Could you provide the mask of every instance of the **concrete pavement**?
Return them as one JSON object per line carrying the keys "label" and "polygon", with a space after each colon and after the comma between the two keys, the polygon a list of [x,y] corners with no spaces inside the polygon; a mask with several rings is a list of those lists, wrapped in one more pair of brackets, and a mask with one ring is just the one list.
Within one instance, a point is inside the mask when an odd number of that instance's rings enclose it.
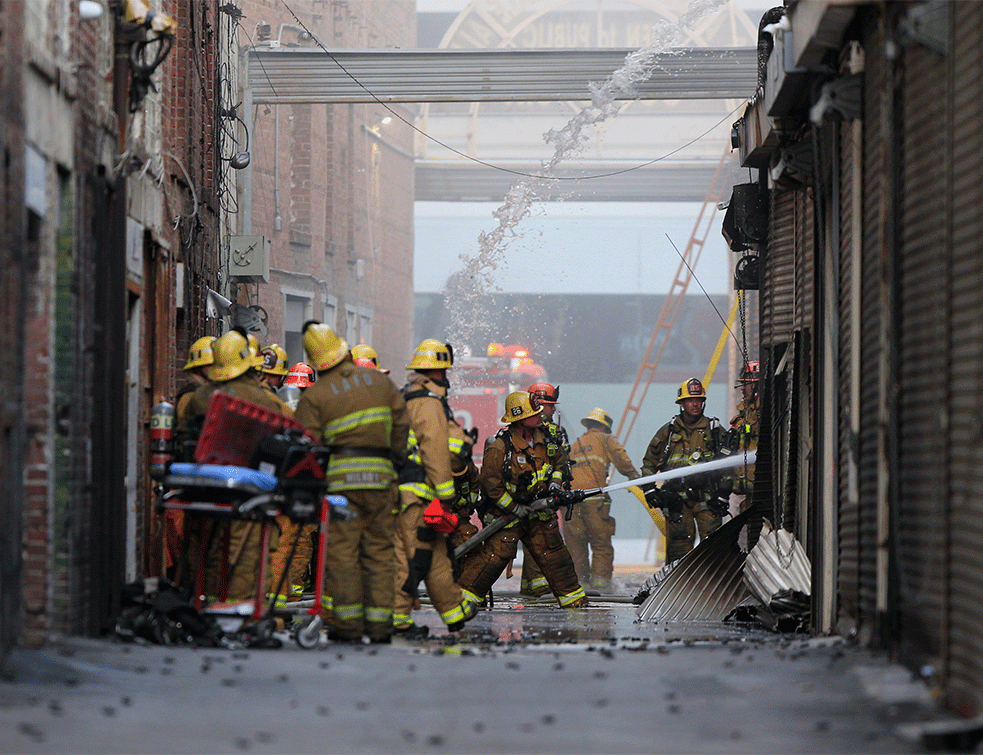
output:
{"label": "concrete pavement", "polygon": [[[425,642],[356,647],[330,644],[306,651],[288,640],[281,650],[222,650],[125,644],[109,640],[59,638],[43,651],[14,650],[0,688],[0,753],[824,753],[919,753],[919,745],[898,737],[898,724],[945,717],[933,708],[927,689],[904,669],[840,639],[779,636],[744,626],[634,623],[635,609],[631,604],[598,602],[581,611],[564,611],[547,601],[526,602],[514,596],[498,599],[493,610],[483,611],[456,637],[438,632]],[[440,622],[432,608],[423,608],[416,620],[437,629]]]}

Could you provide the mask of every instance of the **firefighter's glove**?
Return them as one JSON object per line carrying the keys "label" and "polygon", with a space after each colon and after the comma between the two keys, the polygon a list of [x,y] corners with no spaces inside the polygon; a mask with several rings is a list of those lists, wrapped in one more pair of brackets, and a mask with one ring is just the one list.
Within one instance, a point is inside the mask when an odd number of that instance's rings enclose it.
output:
{"label": "firefighter's glove", "polygon": [[677,515],[682,513],[684,506],[684,498],[680,494],[669,492],[663,492],[661,507],[667,515],[675,514]]}
{"label": "firefighter's glove", "polygon": [[729,514],[729,497],[726,495],[717,495],[709,499],[707,505],[707,509],[716,516],[721,518]]}
{"label": "firefighter's glove", "polygon": [[531,506],[526,504],[516,504],[511,511],[510,514],[518,519],[527,519],[532,512]]}
{"label": "firefighter's glove", "polygon": [[546,511],[550,509],[550,505],[548,500],[544,499],[537,499],[528,505],[529,512],[539,512]]}
{"label": "firefighter's glove", "polygon": [[525,470],[517,476],[516,483],[517,489],[526,490],[532,484],[534,477],[532,470]]}
{"label": "firefighter's glove", "polygon": [[721,440],[718,455],[725,456],[737,451],[740,447],[741,439],[741,431],[737,428],[730,428],[721,435]]}
{"label": "firefighter's glove", "polygon": [[662,502],[664,496],[661,490],[653,485],[646,490],[644,494],[645,501],[648,506],[653,509],[663,508],[664,504]]}

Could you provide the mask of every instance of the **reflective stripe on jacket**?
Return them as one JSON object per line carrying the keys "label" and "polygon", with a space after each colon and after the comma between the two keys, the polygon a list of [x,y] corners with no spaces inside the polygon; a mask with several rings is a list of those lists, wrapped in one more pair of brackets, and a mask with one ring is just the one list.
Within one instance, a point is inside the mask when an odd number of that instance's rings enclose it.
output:
{"label": "reflective stripe on jacket", "polygon": [[[554,467],[547,449],[549,437],[544,429],[536,428],[533,432],[533,440],[531,446],[524,440],[517,429],[511,426],[501,432],[485,449],[479,480],[482,492],[500,511],[493,516],[512,511],[517,503],[525,503],[544,496],[549,482],[562,482],[562,472]],[[519,477],[526,471],[531,472],[532,481],[520,491],[518,484]],[[545,521],[555,516],[553,510],[533,514]]]}
{"label": "reflective stripe on jacket", "polygon": [[339,450],[331,454],[327,474],[328,487],[331,492],[386,489],[396,480],[392,458],[405,458],[409,421],[404,399],[390,379],[377,370],[354,365],[349,357],[338,365],[320,373],[316,382],[304,391],[298,403],[295,418],[324,443]]}
{"label": "reflective stripe on jacket", "polygon": [[628,479],[634,479],[640,476],[621,444],[612,434],[595,429],[591,429],[578,438],[571,447],[570,457],[573,480],[571,488],[581,490],[606,486],[609,466],[613,463],[618,471]]}

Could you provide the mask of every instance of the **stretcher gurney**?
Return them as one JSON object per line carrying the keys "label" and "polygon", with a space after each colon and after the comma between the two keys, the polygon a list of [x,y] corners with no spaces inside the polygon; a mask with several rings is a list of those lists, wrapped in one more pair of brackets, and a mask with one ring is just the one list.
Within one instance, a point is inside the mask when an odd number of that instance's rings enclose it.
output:
{"label": "stretcher gurney", "polygon": [[[174,462],[166,465],[159,486],[159,508],[183,510],[200,535],[193,597],[195,609],[218,618],[223,628],[241,624],[244,632],[260,639],[271,636],[278,618],[291,620],[297,642],[304,647],[312,647],[318,643],[321,627],[320,610],[323,594],[323,572],[329,519],[352,519],[355,513],[344,496],[326,494],[325,474],[331,450],[320,445],[296,421],[217,390],[212,396],[194,453],[195,463]],[[255,593],[251,601],[228,605],[226,600],[228,552],[222,551],[222,578],[216,601],[205,599],[205,566],[211,546],[209,534],[224,520],[243,520],[260,525],[259,559]],[[264,606],[272,529],[279,514],[298,524],[318,523],[318,547],[314,556],[314,601],[278,607],[276,603],[303,530],[299,526],[293,542],[278,547],[289,547],[288,565]]]}
{"label": "stretcher gurney", "polygon": [[[322,626],[320,611],[323,593],[323,567],[330,518],[349,520],[354,513],[344,496],[320,494],[312,501],[312,486],[306,480],[299,486],[272,474],[234,465],[203,465],[192,463],[173,463],[161,482],[159,508],[177,510],[200,515],[194,518],[201,533],[193,593],[193,608],[218,619],[222,629],[242,631],[251,639],[272,637],[277,618],[294,621],[301,613],[302,620],[295,623],[294,637],[301,647],[312,647],[317,644]],[[207,532],[214,528],[214,522],[223,518],[257,522],[260,527],[260,551],[255,595],[251,601],[231,604],[224,601],[225,595],[219,594],[216,602],[209,603],[205,595],[205,562],[209,550]],[[283,586],[276,584],[269,598],[264,594],[271,535],[276,516],[282,514],[302,524],[317,522],[319,535],[314,561],[315,584],[312,605],[276,607],[274,597]],[[281,543],[280,547],[289,547],[291,560],[302,532],[298,529],[296,537],[290,544]],[[286,570],[280,580],[286,579]]]}

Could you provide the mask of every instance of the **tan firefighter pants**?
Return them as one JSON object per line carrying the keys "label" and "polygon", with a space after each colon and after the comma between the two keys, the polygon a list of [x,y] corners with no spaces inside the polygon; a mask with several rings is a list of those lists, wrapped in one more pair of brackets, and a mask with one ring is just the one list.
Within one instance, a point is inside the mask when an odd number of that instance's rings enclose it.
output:
{"label": "tan firefighter pants", "polygon": [[[210,600],[221,600],[237,602],[255,599],[260,561],[262,524],[257,521],[233,520],[189,512],[185,519],[185,530],[188,541],[189,567],[187,585],[194,590],[199,567],[204,561],[204,577],[203,594]],[[270,559],[268,555],[265,585],[262,594],[266,595],[270,588]],[[271,528],[270,548],[276,548],[278,529],[274,524]],[[207,553],[202,553],[202,548],[207,548]]]}
{"label": "tan firefighter pants", "polygon": [[527,554],[531,555],[542,571],[551,590],[562,607],[574,607],[586,604],[586,596],[577,579],[573,563],[560,535],[557,519],[553,516],[549,521],[533,518],[519,520],[516,525],[503,529],[478,546],[464,562],[459,583],[467,600],[480,602],[508,564],[516,555],[518,543],[520,539]]}
{"label": "tan firefighter pants", "polygon": [[412,586],[417,587],[421,581],[426,585],[426,592],[445,624],[449,625],[464,620],[465,612],[461,590],[454,580],[452,565],[448,553],[448,536],[437,532],[424,524],[422,515],[428,502],[418,498],[419,503],[410,505],[397,516],[396,533],[396,564],[393,621],[396,626],[408,626],[411,622],[411,612],[416,597],[404,590],[411,568],[413,572]]}
{"label": "tan firefighter pants", "polygon": [[327,552],[324,569],[326,602],[333,604],[333,616],[326,606],[322,607],[322,617],[331,623],[337,636],[342,639],[360,639],[363,635],[380,640],[392,635],[393,586],[395,565],[394,543],[396,487],[385,490],[357,490],[344,493],[358,516],[350,522],[331,522],[327,538]]}
{"label": "tan firefighter pants", "polygon": [[[278,606],[284,605],[291,595],[296,596],[302,592],[306,573],[313,554],[312,534],[318,530],[318,524],[302,524],[292,521],[288,516],[280,515],[276,519],[281,531],[278,549],[272,554],[272,572],[271,585],[275,591],[279,585],[279,593],[274,597]],[[298,541],[291,560],[290,555],[293,548],[295,539]]]}
{"label": "tan firefighter pants", "polygon": [[694,501],[684,500],[681,512],[666,512],[665,516],[666,530],[666,560],[667,564],[679,559],[694,548],[696,530],[699,529],[701,540],[720,527],[722,522],[722,518],[706,510],[704,501]]}
{"label": "tan firefighter pants", "polygon": [[564,522],[563,536],[579,578],[582,582],[593,579],[599,584],[610,583],[613,571],[614,551],[611,541],[616,529],[616,521],[610,514],[610,500],[603,497],[587,498],[574,507],[572,519]]}

